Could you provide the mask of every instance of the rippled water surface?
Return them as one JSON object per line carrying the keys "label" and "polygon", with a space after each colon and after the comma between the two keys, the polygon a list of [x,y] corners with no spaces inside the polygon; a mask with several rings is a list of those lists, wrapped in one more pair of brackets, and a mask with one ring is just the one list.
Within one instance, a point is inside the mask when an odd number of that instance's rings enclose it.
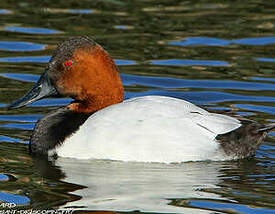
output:
{"label": "rippled water surface", "polygon": [[26,92],[38,78],[49,59],[56,44],[71,36],[88,35],[102,45],[113,57],[120,71],[126,92],[124,98],[146,95],[165,95],[184,99],[212,110],[233,110],[238,114],[263,123],[275,123],[275,25],[275,2],[259,0],[229,1],[147,1],[143,0],[135,1],[106,0],[82,1],[36,1],[32,0],[24,1],[1,0],[0,9],[0,199],[0,208],[6,209],[3,204],[14,203],[13,209],[57,209],[122,212],[189,213],[275,213],[275,133],[271,132],[258,150],[254,159],[229,162],[195,162],[167,165],[163,164],[131,163],[97,160],[80,161],[69,159],[59,159],[55,162],[32,157],[28,153],[28,140],[35,123],[38,119],[51,109],[68,104],[71,100],[67,98],[42,100],[22,109],[7,111],[6,105]]}

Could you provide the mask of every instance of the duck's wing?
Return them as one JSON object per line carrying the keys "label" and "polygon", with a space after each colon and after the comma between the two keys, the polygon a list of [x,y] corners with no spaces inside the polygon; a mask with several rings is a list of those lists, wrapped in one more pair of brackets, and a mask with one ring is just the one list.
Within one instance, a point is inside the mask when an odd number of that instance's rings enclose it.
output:
{"label": "duck's wing", "polygon": [[190,113],[189,111],[189,115],[193,122],[194,122],[199,126],[200,126],[217,135],[220,134],[224,134],[232,131],[240,127],[241,126],[241,122],[237,119],[229,116],[213,113],[206,112],[202,113],[191,111]]}
{"label": "duck's wing", "polygon": [[240,127],[242,123],[237,119],[233,117],[221,114],[211,113],[187,101],[170,97],[160,96],[145,96],[143,97],[139,97],[130,99],[126,102],[132,103],[136,106],[142,105],[146,105],[148,111],[152,113],[156,112],[161,115],[165,118],[169,119],[169,117],[175,117],[188,119],[197,125],[211,133],[215,136],[219,134],[222,134],[230,132]]}
{"label": "duck's wing", "polygon": [[[188,127],[188,122],[197,125],[190,129],[191,128],[182,131],[189,131],[195,134],[198,133],[201,140],[207,136],[211,138],[218,143],[227,155],[236,158],[244,158],[253,156],[265,137],[269,131],[275,129],[275,124],[264,125],[244,118],[228,116],[223,114],[211,113],[189,102],[182,100],[166,97],[152,96],[138,98],[133,100],[135,102],[151,102],[153,107],[155,105],[156,110],[163,115],[172,115],[181,118],[185,118],[186,127]],[[168,108],[170,111],[165,112]],[[161,105],[156,104],[161,102]]]}

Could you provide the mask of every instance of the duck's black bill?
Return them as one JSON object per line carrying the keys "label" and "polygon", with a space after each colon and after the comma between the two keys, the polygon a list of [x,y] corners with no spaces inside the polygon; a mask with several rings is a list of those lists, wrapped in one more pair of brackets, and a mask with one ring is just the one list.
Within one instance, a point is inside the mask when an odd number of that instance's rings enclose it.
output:
{"label": "duck's black bill", "polygon": [[43,98],[53,96],[57,96],[58,94],[57,90],[55,88],[52,84],[48,77],[47,72],[45,72],[40,78],[38,81],[32,88],[28,93],[8,106],[9,111],[11,109],[20,108],[32,103]]}

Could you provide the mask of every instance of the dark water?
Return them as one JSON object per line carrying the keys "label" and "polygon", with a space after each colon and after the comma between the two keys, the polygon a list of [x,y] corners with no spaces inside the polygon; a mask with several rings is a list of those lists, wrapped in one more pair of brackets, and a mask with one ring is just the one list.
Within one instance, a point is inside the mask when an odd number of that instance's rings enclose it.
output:
{"label": "dark water", "polygon": [[[234,110],[238,114],[263,123],[275,122],[275,69],[275,2],[262,0],[242,1],[148,1],[144,0],[134,1],[107,0],[81,1],[30,1],[1,0],[0,13],[0,201],[16,205],[11,209],[64,209],[71,210],[132,211],[174,213],[275,213],[275,133],[271,132],[257,152],[255,159],[232,162],[199,162],[170,165],[157,164],[128,163],[105,161],[80,161],[68,159],[59,159],[56,163],[31,157],[27,152],[29,136],[37,119],[53,108],[69,103],[71,99],[45,99],[20,110],[6,111],[6,105],[26,92],[42,72],[56,44],[71,36],[88,35],[102,45],[115,59],[121,73],[126,92],[125,98],[152,94],[165,95],[182,98],[209,109]],[[5,207],[3,202],[0,207]]]}

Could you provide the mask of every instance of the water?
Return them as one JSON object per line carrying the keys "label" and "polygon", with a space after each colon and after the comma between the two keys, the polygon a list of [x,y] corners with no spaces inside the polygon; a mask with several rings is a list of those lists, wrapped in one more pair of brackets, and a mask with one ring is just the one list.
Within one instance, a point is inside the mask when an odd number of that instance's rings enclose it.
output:
{"label": "water", "polygon": [[[41,100],[25,108],[11,111],[6,111],[6,105],[26,92],[38,78],[49,59],[56,44],[71,36],[88,35],[102,45],[114,58],[119,68],[126,92],[125,98],[146,95],[165,95],[181,98],[212,110],[233,110],[238,114],[263,123],[275,122],[274,112],[275,90],[275,38],[274,21],[275,3],[261,0],[231,2],[225,1],[134,1],[106,0],[84,1],[19,1],[13,2],[2,0],[0,10],[0,201],[11,204],[14,209],[54,209],[125,212],[185,213],[275,213],[275,181],[275,133],[272,131],[258,150],[254,159],[230,162],[195,162],[168,165],[164,164],[126,163],[113,161],[93,160],[81,161],[69,159],[59,159],[55,162],[34,158],[28,154],[28,143],[30,134],[36,121],[51,109],[68,104],[71,100],[67,98]],[[0,207],[10,210],[1,203]]]}

